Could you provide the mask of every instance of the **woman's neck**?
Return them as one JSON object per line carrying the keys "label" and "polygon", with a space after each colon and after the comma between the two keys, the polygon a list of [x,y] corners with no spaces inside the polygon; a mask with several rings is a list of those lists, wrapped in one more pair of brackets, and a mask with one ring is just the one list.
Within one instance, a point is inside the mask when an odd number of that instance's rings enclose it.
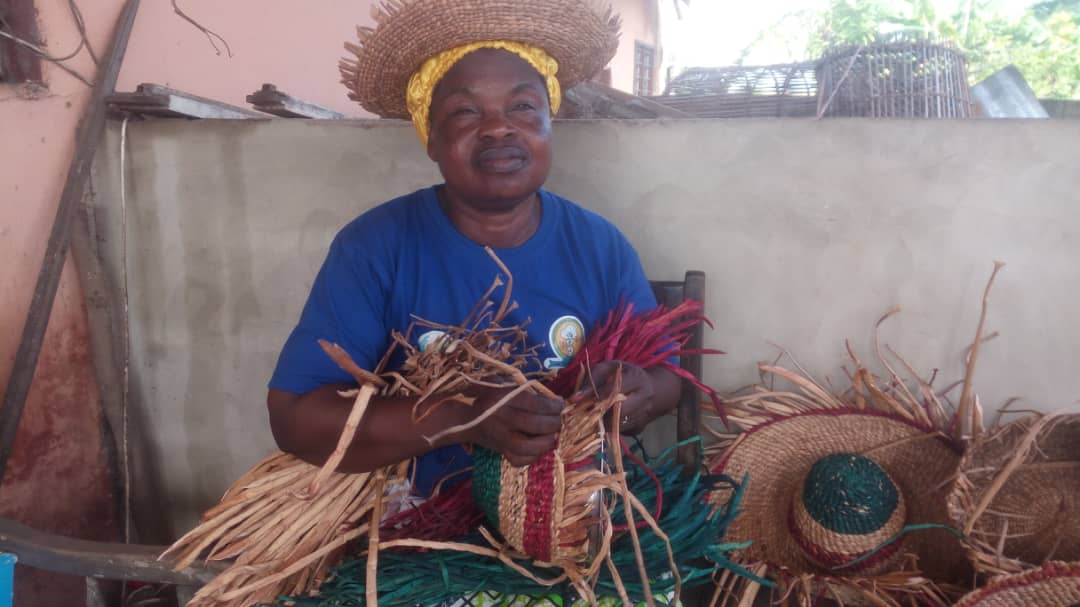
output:
{"label": "woman's neck", "polygon": [[540,226],[542,214],[542,206],[539,194],[535,193],[518,202],[492,209],[459,200],[444,187],[439,187],[437,191],[440,206],[456,229],[469,239],[481,245],[501,249],[513,248],[522,245],[532,237]]}

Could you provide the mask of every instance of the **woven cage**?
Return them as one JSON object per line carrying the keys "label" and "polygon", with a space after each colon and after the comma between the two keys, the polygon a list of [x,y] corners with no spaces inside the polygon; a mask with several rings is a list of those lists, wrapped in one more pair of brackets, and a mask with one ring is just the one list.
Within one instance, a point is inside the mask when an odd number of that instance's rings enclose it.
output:
{"label": "woven cage", "polygon": [[817,108],[817,86],[813,62],[760,66],[734,66],[714,68],[690,68],[672,80],[664,95],[650,98],[654,101],[700,118],[804,117],[814,116]]}
{"label": "woven cage", "polygon": [[837,48],[829,52],[818,62],[816,71],[820,115],[836,117],[915,118],[971,118],[974,114],[965,56],[949,42],[895,35],[879,39],[875,44]]}

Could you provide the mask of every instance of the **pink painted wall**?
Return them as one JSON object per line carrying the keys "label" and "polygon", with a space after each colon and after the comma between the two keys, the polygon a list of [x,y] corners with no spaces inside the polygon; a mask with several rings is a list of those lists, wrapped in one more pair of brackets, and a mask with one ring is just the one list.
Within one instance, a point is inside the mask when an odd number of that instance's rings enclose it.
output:
{"label": "pink painted wall", "polygon": [[210,98],[246,107],[245,96],[269,81],[290,94],[352,116],[365,115],[360,107],[348,100],[339,81],[337,61],[344,56],[343,41],[355,39],[355,25],[370,25],[371,0],[321,0],[314,2],[299,0],[268,2],[260,0],[184,0],[178,4],[192,17],[224,38],[233,50],[233,56],[217,55],[205,35],[174,13],[170,2],[162,0],[143,0],[118,88],[129,91],[142,82],[154,82]]}
{"label": "pink painted wall", "polygon": [[[46,531],[95,540],[118,540],[120,536],[113,481],[102,434],[102,411],[90,361],[85,310],[79,280],[70,258],[62,277],[35,377],[0,493],[0,514]],[[89,95],[88,87],[48,64],[43,69],[48,88],[35,99],[22,98],[28,90],[0,84],[0,214],[0,295],[0,387],[6,385],[74,145],[74,131]],[[55,607],[84,604],[86,591],[83,579],[18,567],[16,575],[15,604]],[[38,1],[40,31],[52,53],[67,53],[76,46],[75,27],[61,0]],[[90,38],[98,50],[103,48],[117,10],[114,0],[99,0],[94,7],[84,6]],[[70,61],[70,67],[89,75],[93,64],[85,54]]]}
{"label": "pink painted wall", "polygon": [[[175,13],[167,0],[143,0],[117,87],[121,91],[133,90],[140,82],[152,82],[245,107],[245,96],[269,81],[293,95],[358,118],[366,114],[346,97],[336,69],[344,41],[353,39],[356,24],[370,24],[370,0],[338,0],[266,2],[262,0],[182,0],[179,5],[191,16],[229,41],[233,56],[217,55],[204,34]],[[111,482],[101,432],[102,414],[88,354],[86,314],[77,273],[69,259],[52,314],[48,335],[0,498],[0,513],[43,529],[91,539],[116,539],[118,531]],[[88,87],[49,63],[43,64],[45,91],[0,83],[0,258],[6,261],[0,265],[0,386],[6,386],[73,148],[75,131],[90,94]],[[624,20],[623,44],[612,65],[614,86],[629,91],[633,85],[633,40],[656,43],[655,0],[615,0]],[[43,606],[81,604],[84,591],[81,580],[21,571],[16,604]],[[78,44],[78,34],[65,0],[38,0],[39,26],[46,48],[54,54],[66,54]],[[105,50],[123,0],[80,0],[90,40],[100,56]],[[93,81],[94,66],[85,51],[66,64]]]}
{"label": "pink painted wall", "polygon": [[[628,92],[633,92],[634,76],[635,40],[652,46],[657,49],[656,66],[661,63],[659,18],[657,0],[621,0],[613,3],[622,16],[622,32],[618,51],[610,66],[612,71],[612,87]],[[670,2],[670,0],[658,0],[662,2]],[[654,90],[654,94],[662,91]]]}

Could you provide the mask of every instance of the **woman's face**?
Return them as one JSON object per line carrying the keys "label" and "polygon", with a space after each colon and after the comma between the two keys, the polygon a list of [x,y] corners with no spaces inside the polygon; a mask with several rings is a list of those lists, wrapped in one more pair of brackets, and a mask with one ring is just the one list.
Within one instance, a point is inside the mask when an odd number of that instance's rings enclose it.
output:
{"label": "woman's face", "polygon": [[430,113],[431,133],[428,144],[428,156],[438,164],[448,189],[458,198],[471,206],[487,210],[501,210],[512,206],[531,196],[542,186],[548,175],[551,163],[551,117],[547,90],[541,75],[525,61],[511,52],[494,49],[481,49],[467,55],[449,70],[434,91]]}

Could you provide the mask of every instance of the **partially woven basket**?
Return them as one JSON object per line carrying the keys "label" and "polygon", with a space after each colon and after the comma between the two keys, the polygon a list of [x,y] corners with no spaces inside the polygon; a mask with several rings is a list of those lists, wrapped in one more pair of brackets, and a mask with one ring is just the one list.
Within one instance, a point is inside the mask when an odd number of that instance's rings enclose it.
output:
{"label": "partially woven basket", "polygon": [[604,442],[603,416],[611,403],[589,399],[565,409],[558,447],[527,467],[514,467],[497,452],[480,448],[474,453],[473,494],[488,520],[502,535],[508,545],[538,562],[562,565],[586,562],[590,555],[590,537],[601,523],[600,494],[601,489],[612,489],[613,477],[596,465]]}
{"label": "partially woven basket", "polygon": [[1080,602],[1080,562],[1066,562],[1050,561],[1040,567],[1023,573],[997,577],[989,584],[970,593],[962,598],[954,607],[1076,607]]}
{"label": "partially woven basket", "polygon": [[1033,415],[1014,421],[980,437],[971,447],[963,460],[960,479],[949,501],[951,513],[955,522],[971,538],[969,555],[976,568],[982,573],[989,576],[1021,572],[1049,560],[1080,561],[1080,414],[1065,415]]}

